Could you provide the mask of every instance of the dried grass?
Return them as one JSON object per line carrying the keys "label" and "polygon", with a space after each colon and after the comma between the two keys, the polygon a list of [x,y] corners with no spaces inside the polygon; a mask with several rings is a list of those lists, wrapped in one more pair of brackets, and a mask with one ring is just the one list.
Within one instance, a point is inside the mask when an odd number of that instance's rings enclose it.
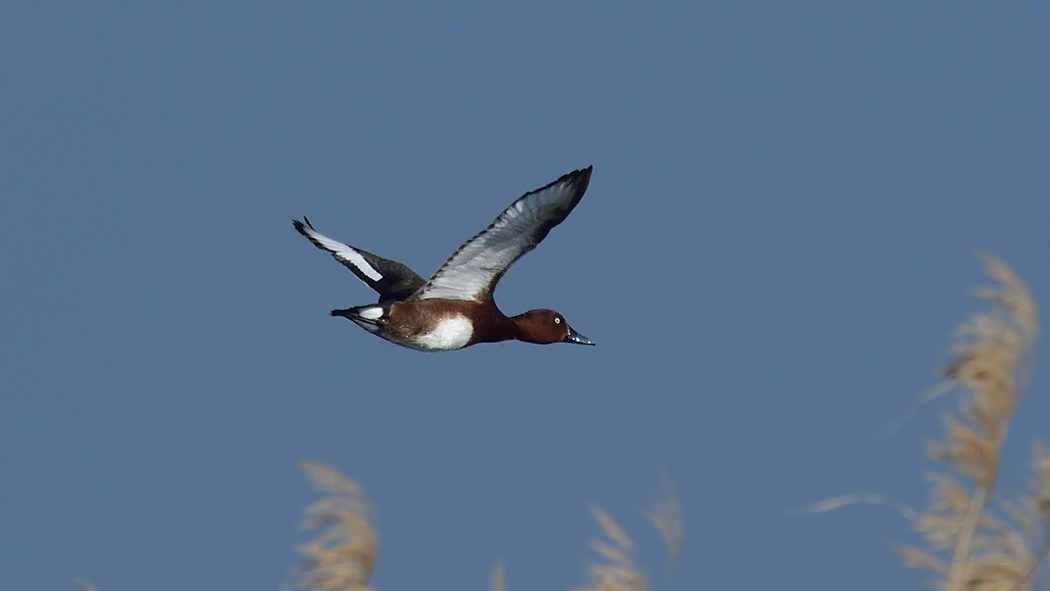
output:
{"label": "dried grass", "polygon": [[796,511],[795,514],[819,513],[831,511],[847,506],[857,504],[867,504],[885,506],[895,510],[908,520],[914,520],[919,515],[916,511],[904,504],[877,493],[853,493],[838,496],[821,501]]}
{"label": "dried grass", "polygon": [[1036,441],[1033,452],[1032,469],[1035,476],[1032,483],[1031,510],[1045,524],[1050,526],[1050,455],[1042,441]]}
{"label": "dried grass", "polygon": [[[318,490],[327,493],[325,497],[308,507],[303,529],[326,528],[314,541],[298,546],[298,551],[307,558],[298,566],[297,588],[321,591],[373,591],[368,585],[374,569],[378,552],[378,535],[371,519],[372,508],[364,491],[357,483],[330,467],[316,462],[302,462],[302,467]],[[590,546],[605,562],[588,565],[592,581],[575,591],[650,591],[649,582],[634,560],[634,543],[614,519],[597,506],[592,506],[591,510],[608,540],[593,540]],[[684,537],[680,506],[670,481],[665,474],[661,498],[650,512],[650,520],[662,535],[673,558],[680,548]],[[504,564],[498,563],[491,568],[490,591],[506,591]],[[98,591],[82,583],[87,591]]]}
{"label": "dried grass", "polygon": [[929,547],[898,546],[907,566],[926,569],[937,575],[932,587],[946,591],[1029,591],[1037,568],[1050,549],[1050,458],[1040,444],[1034,450],[1032,467],[1035,475],[1029,496],[1013,503],[995,500],[1002,448],[1011,421],[1031,374],[1039,330],[1037,311],[1027,286],[1004,262],[987,255],[980,255],[986,273],[996,284],[978,291],[977,297],[994,305],[990,312],[976,315],[958,330],[951,362],[942,372],[945,381],[923,399],[954,391],[962,392],[959,409],[945,415],[946,434],[943,439],[930,444],[928,450],[932,458],[945,462],[949,471],[927,473],[926,478],[931,484],[931,505],[920,513],[896,501],[874,493],[843,495],[817,503],[802,512],[824,512],[860,502],[890,506],[910,520]]}
{"label": "dried grass", "polygon": [[675,563],[685,539],[684,522],[681,505],[671,480],[665,470],[660,470],[660,486],[657,499],[649,509],[647,515],[651,524],[659,533],[664,541],[671,564]]}
{"label": "dried grass", "polygon": [[592,505],[590,509],[608,540],[592,540],[590,546],[605,562],[590,564],[589,569],[591,580],[587,585],[578,588],[574,591],[648,591],[650,587],[647,578],[634,561],[634,543],[617,522],[597,505]]}
{"label": "dried grass", "polygon": [[[614,519],[597,505],[591,505],[590,510],[608,540],[592,540],[589,545],[604,561],[589,564],[590,581],[584,587],[578,587],[573,591],[649,591],[650,584],[646,576],[635,560],[635,546],[633,541]],[[646,515],[650,523],[663,538],[670,561],[674,564],[684,542],[685,534],[682,509],[672,482],[665,471],[660,470],[660,484],[655,502],[647,510]]]}
{"label": "dried grass", "polygon": [[505,578],[505,568],[503,563],[499,562],[494,565],[491,572],[490,585],[490,591],[506,591]]}
{"label": "dried grass", "polygon": [[372,508],[363,489],[356,483],[330,467],[314,462],[302,462],[301,466],[311,479],[316,489],[329,495],[308,507],[306,519],[302,525],[303,529],[326,528],[314,541],[298,546],[298,552],[306,558],[298,567],[297,588],[321,591],[365,591],[372,576],[378,552],[378,534],[371,521]]}
{"label": "dried grass", "polygon": [[1034,303],[1026,285],[1005,263],[991,256],[982,256],[985,272],[997,285],[978,291],[978,297],[994,305],[992,312],[977,315],[960,328],[951,363],[942,372],[949,385],[963,391],[959,410],[945,415],[946,435],[929,446],[930,456],[947,464],[951,472],[927,474],[932,486],[931,505],[913,521],[917,531],[924,536],[930,549],[905,546],[898,548],[909,566],[924,568],[938,574],[934,587],[948,591],[1024,591],[1030,588],[1031,576],[1044,552],[1033,551],[1031,539],[1048,521],[1028,518],[1018,506],[1038,507],[1038,503],[992,504],[999,476],[1001,450],[1012,418],[1030,376],[1038,333],[1038,320]]}

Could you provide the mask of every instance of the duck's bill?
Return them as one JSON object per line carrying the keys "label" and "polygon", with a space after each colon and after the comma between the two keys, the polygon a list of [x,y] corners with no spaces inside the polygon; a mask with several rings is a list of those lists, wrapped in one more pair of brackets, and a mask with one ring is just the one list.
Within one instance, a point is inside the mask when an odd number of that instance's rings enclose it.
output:
{"label": "duck's bill", "polygon": [[565,339],[565,342],[594,346],[596,343],[580,334],[570,327],[569,328],[569,332]]}

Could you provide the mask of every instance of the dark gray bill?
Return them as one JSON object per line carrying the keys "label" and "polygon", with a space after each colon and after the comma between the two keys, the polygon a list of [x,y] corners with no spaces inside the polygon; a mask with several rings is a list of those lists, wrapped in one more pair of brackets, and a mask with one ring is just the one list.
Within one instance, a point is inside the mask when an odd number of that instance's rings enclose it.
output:
{"label": "dark gray bill", "polygon": [[568,334],[565,339],[565,342],[569,342],[578,344],[589,345],[594,346],[596,343],[580,334],[573,329],[570,325],[568,328]]}

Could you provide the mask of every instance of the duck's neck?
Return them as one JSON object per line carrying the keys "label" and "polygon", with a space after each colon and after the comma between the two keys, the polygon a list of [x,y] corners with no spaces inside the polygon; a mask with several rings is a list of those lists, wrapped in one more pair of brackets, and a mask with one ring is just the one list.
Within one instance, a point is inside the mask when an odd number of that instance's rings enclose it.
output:
{"label": "duck's neck", "polygon": [[532,318],[528,317],[527,314],[521,314],[510,318],[515,323],[517,331],[516,339],[524,342],[540,344],[546,344],[550,342],[545,336]]}
{"label": "duck's neck", "polygon": [[475,332],[472,338],[472,343],[489,342],[497,342],[516,339],[521,339],[521,331],[517,320],[520,316],[510,318],[503,314],[491,301],[481,306],[475,325]]}

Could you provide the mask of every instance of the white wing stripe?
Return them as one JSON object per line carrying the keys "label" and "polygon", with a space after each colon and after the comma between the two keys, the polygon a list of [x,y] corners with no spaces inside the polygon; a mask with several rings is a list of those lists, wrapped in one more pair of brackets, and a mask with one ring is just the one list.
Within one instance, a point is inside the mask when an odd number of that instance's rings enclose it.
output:
{"label": "white wing stripe", "polygon": [[373,281],[379,281],[383,279],[383,275],[369,264],[357,251],[347,245],[331,239],[325,236],[320,234],[308,227],[304,227],[305,231],[315,240],[339,259],[353,265],[365,275]]}
{"label": "white wing stripe", "polygon": [[365,259],[358,253],[352,250],[334,252],[340,258],[352,264],[368,277],[374,281],[378,281],[383,279],[383,275],[369,265]]}

